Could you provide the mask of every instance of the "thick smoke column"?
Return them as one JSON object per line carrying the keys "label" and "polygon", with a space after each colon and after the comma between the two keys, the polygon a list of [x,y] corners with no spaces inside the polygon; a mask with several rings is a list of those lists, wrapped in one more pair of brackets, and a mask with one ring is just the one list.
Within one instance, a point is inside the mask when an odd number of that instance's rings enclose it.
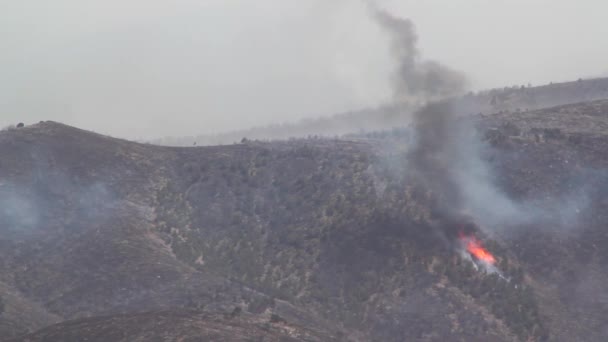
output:
{"label": "thick smoke column", "polygon": [[458,170],[467,167],[464,163],[468,162],[470,156],[465,155],[467,149],[462,146],[463,131],[467,131],[463,125],[456,122],[453,116],[451,105],[445,101],[428,104],[418,111],[414,113],[413,124],[415,143],[408,152],[407,159],[409,172],[428,189],[438,196],[440,209],[443,214],[454,214],[463,210],[464,196],[461,189],[462,185],[457,177]]}
{"label": "thick smoke column", "polygon": [[466,90],[468,83],[465,76],[444,66],[437,62],[428,60],[422,60],[416,45],[418,40],[414,25],[411,20],[394,17],[385,11],[375,9],[373,15],[378,24],[391,35],[392,53],[399,63],[398,71],[394,79],[396,100],[425,101],[437,100],[461,94]]}
{"label": "thick smoke column", "polygon": [[516,202],[496,185],[494,172],[482,156],[488,147],[481,139],[471,120],[460,117],[467,109],[455,107],[464,105],[453,97],[466,92],[468,83],[465,76],[436,62],[422,59],[416,46],[417,38],[413,23],[407,19],[397,18],[386,12],[370,6],[373,18],[391,35],[393,55],[398,65],[394,78],[394,95],[397,100],[415,101],[423,106],[412,115],[411,126],[414,140],[407,153],[407,166],[406,173],[416,183],[431,191],[436,200],[435,213],[455,222],[462,220],[462,215],[472,216],[477,224],[495,229],[501,226],[552,219],[557,223],[572,222],[571,216],[576,216],[579,207],[585,203],[585,196],[576,195],[572,198],[552,199],[542,210],[534,200]]}
{"label": "thick smoke column", "polygon": [[414,113],[412,120],[415,142],[408,152],[408,173],[439,197],[439,205],[443,215],[462,210],[463,195],[457,169],[465,167],[470,158],[466,153],[471,151],[463,145],[463,139],[468,131],[455,117],[451,102],[445,101],[447,98],[464,93],[467,87],[466,77],[462,74],[446,67],[437,62],[422,59],[416,45],[418,39],[413,22],[408,19],[397,18],[382,10],[373,9],[373,18],[391,35],[392,53],[398,64],[394,79],[394,95],[397,101],[409,100],[425,104],[422,108]]}

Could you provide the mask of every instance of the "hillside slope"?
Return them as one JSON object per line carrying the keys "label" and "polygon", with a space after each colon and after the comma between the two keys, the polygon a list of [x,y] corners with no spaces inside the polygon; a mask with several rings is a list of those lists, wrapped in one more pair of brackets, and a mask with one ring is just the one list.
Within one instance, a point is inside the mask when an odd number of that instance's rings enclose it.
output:
{"label": "hillside slope", "polygon": [[[490,341],[602,341],[608,332],[607,235],[605,205],[608,201],[607,154],[608,135],[602,123],[608,118],[608,100],[540,110],[474,117],[489,147],[484,157],[496,172],[496,181],[514,200],[560,198],[576,189],[585,189],[585,205],[576,208],[576,219],[530,223],[516,218],[497,227],[479,227],[463,217],[461,222],[448,221],[435,210],[436,194],[410,181],[402,152],[408,142],[406,130],[394,140],[381,138],[348,140],[311,139],[268,143],[249,142],[230,146],[175,148],[144,145],[110,138],[51,122],[0,133],[0,299],[0,336],[35,341],[53,338],[107,340],[110,331],[124,340],[146,339],[165,330],[164,340],[194,337],[191,328],[214,331],[227,340],[235,340],[252,332],[271,341],[285,336],[293,340]],[[463,228],[480,238],[496,257],[504,278],[478,271],[452,249],[444,236],[435,234],[438,226],[453,232]],[[18,335],[43,329],[24,338]]]}

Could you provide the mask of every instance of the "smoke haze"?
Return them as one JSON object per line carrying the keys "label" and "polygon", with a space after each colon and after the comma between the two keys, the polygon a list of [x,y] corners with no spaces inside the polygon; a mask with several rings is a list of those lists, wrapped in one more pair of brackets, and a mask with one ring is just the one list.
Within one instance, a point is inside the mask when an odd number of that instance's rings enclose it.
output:
{"label": "smoke haze", "polygon": [[[391,84],[387,76],[392,65],[387,47],[391,42],[371,18],[363,1],[277,0],[214,0],[202,1],[178,0],[169,2],[156,0],[96,1],[57,0],[52,2],[4,1],[0,6],[0,75],[0,127],[19,122],[34,123],[40,120],[54,120],[103,133],[129,138],[151,138],[215,133],[321,116],[382,104],[392,99]],[[473,89],[519,84],[542,84],[591,76],[605,71],[606,45],[600,43],[608,33],[603,14],[607,9],[604,1],[492,1],[470,0],[440,1],[403,1],[387,0],[380,2],[393,13],[412,18],[424,38],[416,49],[470,75]],[[416,75],[422,83],[434,82],[437,66],[429,61]],[[423,95],[410,84],[401,84],[411,92]],[[538,26],[539,18],[548,14],[552,17]]]}

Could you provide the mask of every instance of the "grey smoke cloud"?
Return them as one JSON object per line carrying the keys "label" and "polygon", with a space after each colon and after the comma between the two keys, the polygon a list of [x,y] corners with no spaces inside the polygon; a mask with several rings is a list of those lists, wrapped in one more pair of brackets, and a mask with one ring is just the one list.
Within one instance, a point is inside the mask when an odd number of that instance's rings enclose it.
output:
{"label": "grey smoke cloud", "polygon": [[[0,152],[4,157],[5,164],[0,172],[0,235],[6,239],[36,238],[38,232],[50,229],[72,227],[75,217],[83,217],[91,221],[102,223],[111,218],[107,210],[116,204],[118,198],[111,186],[111,176],[99,175],[92,177],[85,176],[77,170],[55,162],[58,151],[41,143],[20,144],[19,138],[25,132],[9,131],[0,131],[0,138],[4,148]],[[9,149],[19,146],[16,151],[7,153],[7,145]],[[11,158],[16,155],[21,159],[17,162]],[[95,170],[103,175],[103,170]]]}
{"label": "grey smoke cloud", "polygon": [[7,231],[11,233],[24,230],[29,231],[31,230],[39,224],[39,214],[33,201],[28,197],[13,190],[9,184],[3,183],[0,186],[0,215],[2,216],[2,220],[0,224],[0,230],[6,235]]}
{"label": "grey smoke cloud", "polygon": [[439,63],[423,59],[417,47],[418,39],[413,21],[396,17],[385,11],[372,8],[374,18],[390,35],[392,42],[392,54],[397,65],[394,75],[394,93],[396,98],[414,100],[425,105],[411,115],[411,126],[413,141],[406,155],[406,173],[418,183],[432,191],[437,200],[437,208],[441,214],[453,219],[466,215],[471,216],[478,224],[496,231],[504,227],[541,221],[574,226],[577,215],[588,203],[586,191],[580,189],[562,198],[552,199],[548,201],[533,199],[517,201],[509,197],[496,183],[495,173],[483,156],[496,151],[484,141],[470,119],[461,117],[466,110],[462,101],[454,100],[453,96],[463,93],[468,89],[468,81],[465,75]]}
{"label": "grey smoke cloud", "polygon": [[374,17],[381,27],[387,31],[391,38],[391,48],[393,56],[399,61],[398,70],[393,79],[395,87],[394,94],[397,100],[420,100],[425,101],[442,99],[462,94],[468,87],[468,82],[464,74],[453,70],[435,61],[422,59],[417,47],[418,37],[413,22],[409,19],[395,17],[383,10],[374,10]]}
{"label": "grey smoke cloud", "polygon": [[397,65],[393,78],[395,98],[401,100],[412,100],[427,104],[412,114],[412,128],[415,142],[408,152],[407,172],[411,173],[414,177],[441,198],[440,203],[444,212],[462,209],[459,204],[463,203],[464,195],[461,182],[456,175],[456,169],[466,169],[472,165],[471,152],[474,152],[464,137],[469,131],[468,127],[463,126],[464,122],[458,122],[454,114],[453,103],[445,100],[466,91],[467,81],[465,76],[442,65],[438,62],[423,59],[417,48],[418,37],[412,20],[395,17],[386,11],[370,6],[373,18],[390,35],[392,54]]}

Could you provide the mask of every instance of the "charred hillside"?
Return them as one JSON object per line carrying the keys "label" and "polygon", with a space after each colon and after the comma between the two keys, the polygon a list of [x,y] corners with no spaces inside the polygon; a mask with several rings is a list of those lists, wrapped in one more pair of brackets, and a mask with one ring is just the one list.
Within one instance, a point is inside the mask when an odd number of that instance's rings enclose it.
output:
{"label": "charred hillside", "polygon": [[[608,199],[607,131],[602,128],[608,115],[608,101],[599,101],[533,111],[508,112],[471,118],[484,144],[482,158],[491,168],[494,181],[509,199],[542,214],[529,218],[525,209],[493,221],[473,221],[464,209],[457,215],[446,215],[441,191],[411,175],[406,154],[412,134],[406,129],[386,135],[362,136],[350,140],[308,139],[266,143],[250,141],[227,146],[174,148],[132,143],[49,122],[0,133],[0,336],[7,340],[112,340],[203,338],[196,331],[217,331],[216,340],[237,340],[250,336],[273,340],[324,341],[332,340],[511,341],[573,340],[602,341],[608,326],[606,235],[604,205]],[[486,271],[460,253],[458,234],[475,235],[494,256],[499,273]]]}

